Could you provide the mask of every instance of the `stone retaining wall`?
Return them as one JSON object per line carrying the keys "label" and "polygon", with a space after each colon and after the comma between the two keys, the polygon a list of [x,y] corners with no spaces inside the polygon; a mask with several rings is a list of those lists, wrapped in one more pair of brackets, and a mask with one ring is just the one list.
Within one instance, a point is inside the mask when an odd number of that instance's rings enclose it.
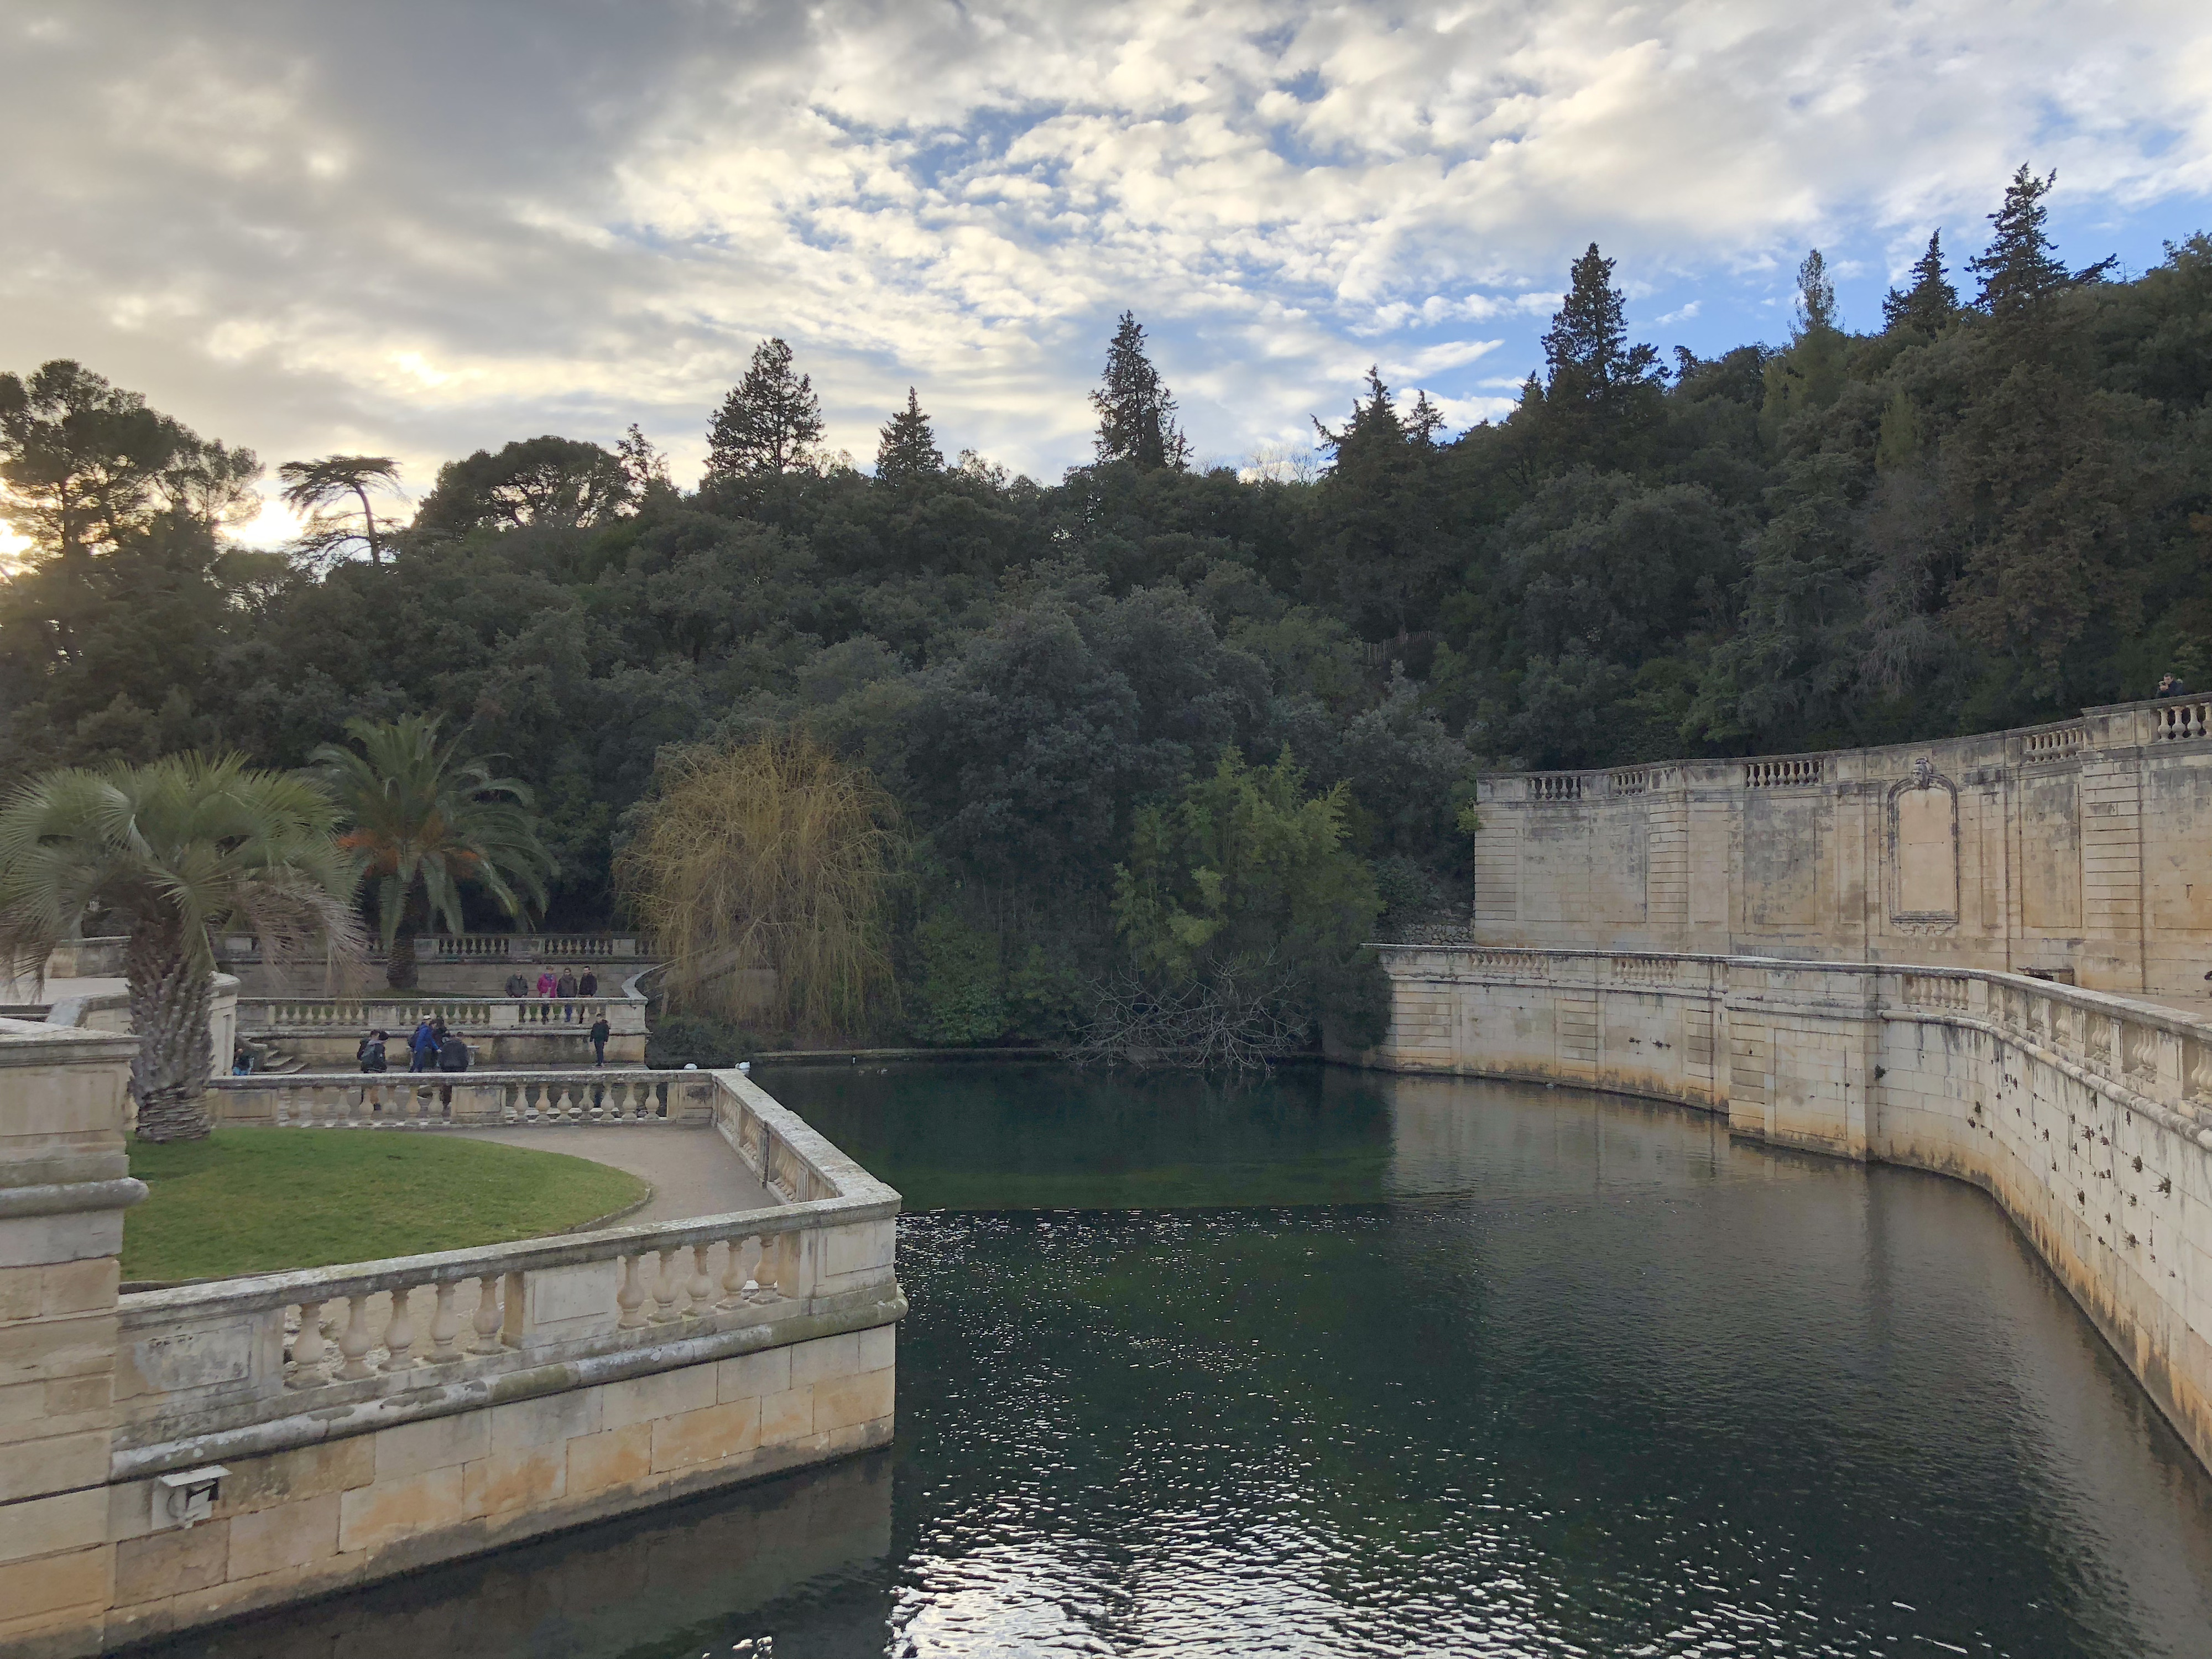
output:
{"label": "stone retaining wall", "polygon": [[1845,962],[1907,962],[2053,974],[2100,988],[2203,995],[2212,960],[2212,697],[2099,708],[2052,726],[1916,744],[1785,757],[1668,762],[1586,771],[1488,775],[1480,780],[1472,939],[1506,945],[1770,955]]}
{"label": "stone retaining wall", "polygon": [[905,1311],[893,1264],[898,1198],[737,1072],[675,1074],[660,1115],[617,1115],[636,1129],[702,1110],[778,1201],[774,1206],[647,1226],[118,1295],[122,1212],[145,1193],[127,1174],[122,1134],[131,1039],[0,1020],[0,1655],[80,1655],[371,1580],[717,1486],[757,1478],[889,1443],[893,1427],[896,1322]]}
{"label": "stone retaining wall", "polygon": [[1386,949],[1395,1005],[1390,1036],[1366,1062],[1389,1069],[1563,1083],[1667,1099],[1727,1115],[1730,1132],[1771,1144],[1934,1170],[1983,1187],[2021,1227],[2202,1461],[2212,1468],[2212,1027],[2154,1006],[2012,975],[1933,968],[1464,945]]}

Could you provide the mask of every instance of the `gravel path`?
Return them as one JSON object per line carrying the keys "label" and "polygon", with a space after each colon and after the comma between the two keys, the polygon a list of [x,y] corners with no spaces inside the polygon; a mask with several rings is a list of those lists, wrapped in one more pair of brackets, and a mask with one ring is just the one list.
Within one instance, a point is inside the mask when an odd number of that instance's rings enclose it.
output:
{"label": "gravel path", "polygon": [[626,1225],[676,1220],[772,1206],[781,1202],[765,1189],[738,1155],[714,1129],[584,1125],[452,1130],[451,1134],[581,1157],[637,1175],[653,1184],[654,1196],[645,1206],[617,1224]]}

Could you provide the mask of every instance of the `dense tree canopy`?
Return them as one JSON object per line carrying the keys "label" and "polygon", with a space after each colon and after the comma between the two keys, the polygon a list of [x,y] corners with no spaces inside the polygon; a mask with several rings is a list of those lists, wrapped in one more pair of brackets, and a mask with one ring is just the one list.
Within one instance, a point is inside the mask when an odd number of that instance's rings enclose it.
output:
{"label": "dense tree canopy", "polygon": [[1935,238],[1863,334],[1839,313],[1824,258],[1807,258],[1788,338],[1662,367],[1632,329],[1612,262],[1594,246],[1577,259],[1537,376],[1505,419],[1447,434],[1427,397],[1370,378],[1322,439],[1328,465],[1310,483],[1190,468],[1164,380],[1134,317],[1121,317],[1097,398],[1099,459],[1043,483],[944,453],[915,392],[884,428],[875,475],[819,459],[819,409],[787,346],[768,341],[714,422],[714,465],[697,494],[670,489],[641,437],[616,448],[544,437],[457,462],[382,562],[321,566],[232,548],[179,478],[200,441],[70,363],[0,380],[0,511],[38,540],[33,568],[0,587],[0,771],[235,747],[269,764],[298,764],[353,717],[442,716],[534,790],[558,867],[550,916],[560,926],[610,919],[612,864],[668,745],[728,746],[803,733],[878,780],[901,807],[909,853],[890,943],[914,1030],[969,1039],[1042,1034],[1079,1006],[1078,985],[1127,956],[1112,908],[1144,811],[1173,813],[1231,750],[1253,768],[1289,754],[1317,798],[1342,785],[1342,848],[1371,870],[1386,927],[1455,911],[1471,845],[1460,819],[1478,765],[1568,766],[1871,743],[2040,720],[2212,666],[2212,240],[2194,236],[2133,281],[2063,264],[2041,214],[2049,179],[2022,170],[2005,193],[1962,301]]}

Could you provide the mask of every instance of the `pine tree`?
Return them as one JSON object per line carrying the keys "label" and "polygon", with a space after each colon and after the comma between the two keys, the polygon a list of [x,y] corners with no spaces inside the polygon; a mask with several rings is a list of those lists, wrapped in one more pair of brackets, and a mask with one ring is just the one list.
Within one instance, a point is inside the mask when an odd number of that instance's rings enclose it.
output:
{"label": "pine tree", "polygon": [[1095,448],[1101,464],[1128,459],[1142,471],[1167,467],[1182,470],[1188,463],[1188,443],[1175,422],[1176,404],[1146,353],[1143,327],[1125,310],[1111,342],[1100,388],[1090,395],[1100,418]]}
{"label": "pine tree", "polygon": [[1427,397],[1425,390],[1417,390],[1416,404],[1405,422],[1406,429],[1412,441],[1425,448],[1437,447],[1438,436],[1444,426],[1444,415]]}
{"label": "pine tree", "polygon": [[2039,180],[2023,162],[2009,185],[2001,208],[1989,216],[1994,228],[1989,248],[1967,264],[1982,281],[1978,307],[1998,320],[2019,320],[2046,296],[2071,287],[2100,281],[2117,261],[2116,256],[2071,274],[2054,255],[2045,228],[2047,211],[2042,200],[2055,185],[2056,170]]}
{"label": "pine tree", "polygon": [[1620,465],[1621,449],[1647,422],[1659,419],[1662,374],[1654,346],[1628,342],[1623,295],[1610,285],[1613,265],[1593,242],[1571,268],[1571,288],[1542,339],[1548,374],[1540,393],[1532,375],[1516,416],[1534,435],[1537,447],[1559,465]]}
{"label": "pine tree", "polygon": [[875,470],[878,480],[890,483],[914,483],[943,472],[945,460],[935,441],[930,418],[920,409],[915,389],[911,386],[906,409],[896,412],[882,428]]}
{"label": "pine tree", "polygon": [[[1334,431],[1316,419],[1314,424],[1322,446],[1331,453],[1333,473],[1342,479],[1373,463],[1394,463],[1407,441],[1407,428],[1396,411],[1389,388],[1379,377],[1379,365],[1371,366],[1367,378],[1369,395],[1364,402],[1356,401],[1346,428]],[[1425,396],[1421,404],[1434,416],[1433,406],[1426,405]]]}
{"label": "pine tree", "polygon": [[1542,340],[1548,369],[1546,393],[1547,403],[1577,402],[1593,406],[1618,404],[1639,387],[1650,384],[1657,353],[1650,344],[1628,344],[1623,294],[1611,287],[1613,262],[1603,258],[1595,242],[1571,267],[1571,289]]}
{"label": "pine tree", "polygon": [[1926,251],[1912,267],[1913,283],[1906,289],[1890,289],[1883,300],[1884,331],[1905,331],[1932,337],[1955,321],[1959,308],[1956,290],[1947,278],[1938,232],[1932,234]]}
{"label": "pine tree", "polygon": [[1808,409],[1826,409],[1840,395],[1847,376],[1848,340],[1839,325],[1836,294],[1821,252],[1816,247],[1808,251],[1798,270],[1798,289],[1790,346],[1767,363],[1764,374],[1765,394],[1760,410],[1761,426],[1770,438],[1777,437],[1791,417]]}
{"label": "pine tree", "polygon": [[726,397],[709,428],[706,482],[779,474],[807,467],[823,430],[819,403],[807,376],[793,374],[792,349],[778,337],[758,344],[744,379]]}

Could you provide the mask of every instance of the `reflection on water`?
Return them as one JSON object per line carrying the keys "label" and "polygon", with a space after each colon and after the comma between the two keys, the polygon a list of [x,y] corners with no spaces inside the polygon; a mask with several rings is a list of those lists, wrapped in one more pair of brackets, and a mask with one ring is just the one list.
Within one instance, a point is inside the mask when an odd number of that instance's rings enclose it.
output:
{"label": "reflection on water", "polygon": [[892,1454],[450,1568],[179,1647],[189,1653],[679,1655],[1280,1654],[2202,1656],[2212,1650],[2212,1485],[1989,1200],[1959,1182],[1752,1148],[1704,1115],[1558,1090],[1314,1072],[1229,1093],[1182,1079],[1131,1084],[1044,1067],[771,1073],[767,1085],[932,1212],[902,1224],[901,1269],[914,1309],[902,1332],[899,1443]]}

